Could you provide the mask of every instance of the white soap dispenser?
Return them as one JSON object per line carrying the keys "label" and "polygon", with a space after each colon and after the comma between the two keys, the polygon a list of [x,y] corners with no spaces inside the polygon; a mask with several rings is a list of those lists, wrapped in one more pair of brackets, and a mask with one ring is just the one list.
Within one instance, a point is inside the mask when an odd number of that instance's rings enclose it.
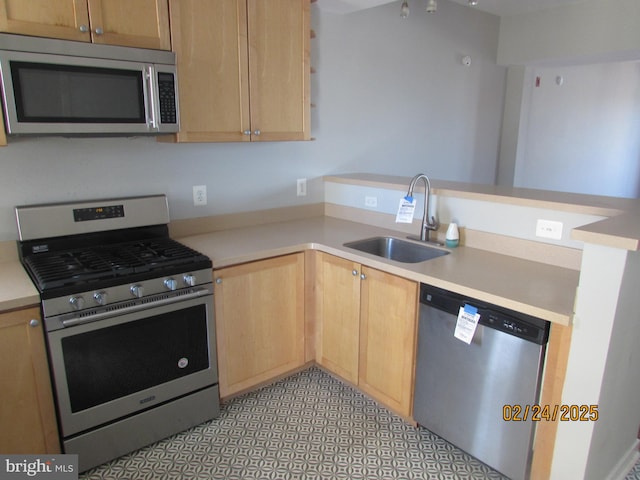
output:
{"label": "white soap dispenser", "polygon": [[445,245],[450,248],[458,247],[459,241],[459,232],[457,224],[455,222],[451,222],[448,227],[446,232],[445,239]]}

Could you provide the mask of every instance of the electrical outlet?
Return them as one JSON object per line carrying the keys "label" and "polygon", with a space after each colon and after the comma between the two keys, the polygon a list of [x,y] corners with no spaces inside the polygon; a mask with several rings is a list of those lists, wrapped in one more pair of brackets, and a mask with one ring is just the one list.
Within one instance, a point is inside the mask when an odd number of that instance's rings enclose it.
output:
{"label": "electrical outlet", "polygon": [[536,236],[539,237],[560,240],[562,237],[563,224],[562,222],[539,219],[538,218],[536,228]]}
{"label": "electrical outlet", "polygon": [[307,194],[307,179],[305,178],[299,178],[301,179],[297,179],[297,196],[306,196]]}
{"label": "electrical outlet", "polygon": [[373,196],[365,196],[365,206],[374,208],[377,207],[377,197]]}
{"label": "electrical outlet", "polygon": [[194,206],[199,206],[207,204],[207,198],[206,185],[202,185],[198,186],[193,186],[193,202]]}

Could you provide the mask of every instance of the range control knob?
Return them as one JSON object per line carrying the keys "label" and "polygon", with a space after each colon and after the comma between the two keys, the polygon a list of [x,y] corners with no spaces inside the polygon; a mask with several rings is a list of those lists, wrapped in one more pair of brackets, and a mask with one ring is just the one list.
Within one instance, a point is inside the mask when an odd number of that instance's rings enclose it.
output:
{"label": "range control knob", "polygon": [[196,285],[196,279],[195,275],[191,274],[186,274],[185,276],[184,274],[183,280],[186,286],[190,286],[192,287]]}
{"label": "range control knob", "polygon": [[139,298],[143,297],[144,293],[144,287],[141,285],[135,284],[130,286],[130,291],[133,296],[137,298]]}
{"label": "range control knob", "polygon": [[107,292],[103,291],[96,291],[93,296],[95,301],[100,305],[106,305],[107,303],[107,299],[108,297]]}
{"label": "range control knob", "polygon": [[172,278],[169,278],[164,280],[164,284],[167,289],[172,291],[177,289],[177,282],[176,280]]}
{"label": "range control knob", "polygon": [[85,302],[84,298],[81,296],[72,296],[69,300],[69,304],[76,310],[80,310],[84,308]]}

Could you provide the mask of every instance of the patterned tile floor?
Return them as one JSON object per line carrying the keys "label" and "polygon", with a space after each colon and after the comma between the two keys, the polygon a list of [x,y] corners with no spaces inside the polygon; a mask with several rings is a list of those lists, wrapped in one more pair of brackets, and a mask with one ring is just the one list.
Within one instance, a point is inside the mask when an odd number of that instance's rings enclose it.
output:
{"label": "patterned tile floor", "polygon": [[83,480],[125,479],[129,480],[258,479],[368,479],[440,479],[453,480],[506,478],[425,429],[412,427],[371,400],[317,368],[311,368],[259,390],[234,399],[224,405],[219,418],[93,469],[80,476]]}

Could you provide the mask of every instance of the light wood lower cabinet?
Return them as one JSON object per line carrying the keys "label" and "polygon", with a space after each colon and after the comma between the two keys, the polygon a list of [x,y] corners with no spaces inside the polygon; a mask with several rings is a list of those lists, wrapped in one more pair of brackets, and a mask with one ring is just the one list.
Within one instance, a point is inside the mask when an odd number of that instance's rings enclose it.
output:
{"label": "light wood lower cabinet", "polygon": [[353,384],[358,385],[359,346],[360,342],[360,264],[320,252],[318,256],[316,292],[318,308],[316,322],[317,339],[316,352],[318,363]]}
{"label": "light wood lower cabinet", "polygon": [[51,387],[48,370],[42,326],[38,307],[0,313],[0,452],[4,454],[28,454],[59,453],[60,449]]}
{"label": "light wood lower cabinet", "polygon": [[248,389],[300,367],[304,364],[304,303],[304,253],[298,253],[216,270],[214,274],[215,280],[214,295],[217,335],[220,395],[224,398]]}
{"label": "light wood lower cabinet", "polygon": [[407,418],[411,417],[412,406],[417,316],[418,283],[346,260],[322,253],[319,257],[317,299],[318,304],[317,363],[352,383],[390,409]]}

